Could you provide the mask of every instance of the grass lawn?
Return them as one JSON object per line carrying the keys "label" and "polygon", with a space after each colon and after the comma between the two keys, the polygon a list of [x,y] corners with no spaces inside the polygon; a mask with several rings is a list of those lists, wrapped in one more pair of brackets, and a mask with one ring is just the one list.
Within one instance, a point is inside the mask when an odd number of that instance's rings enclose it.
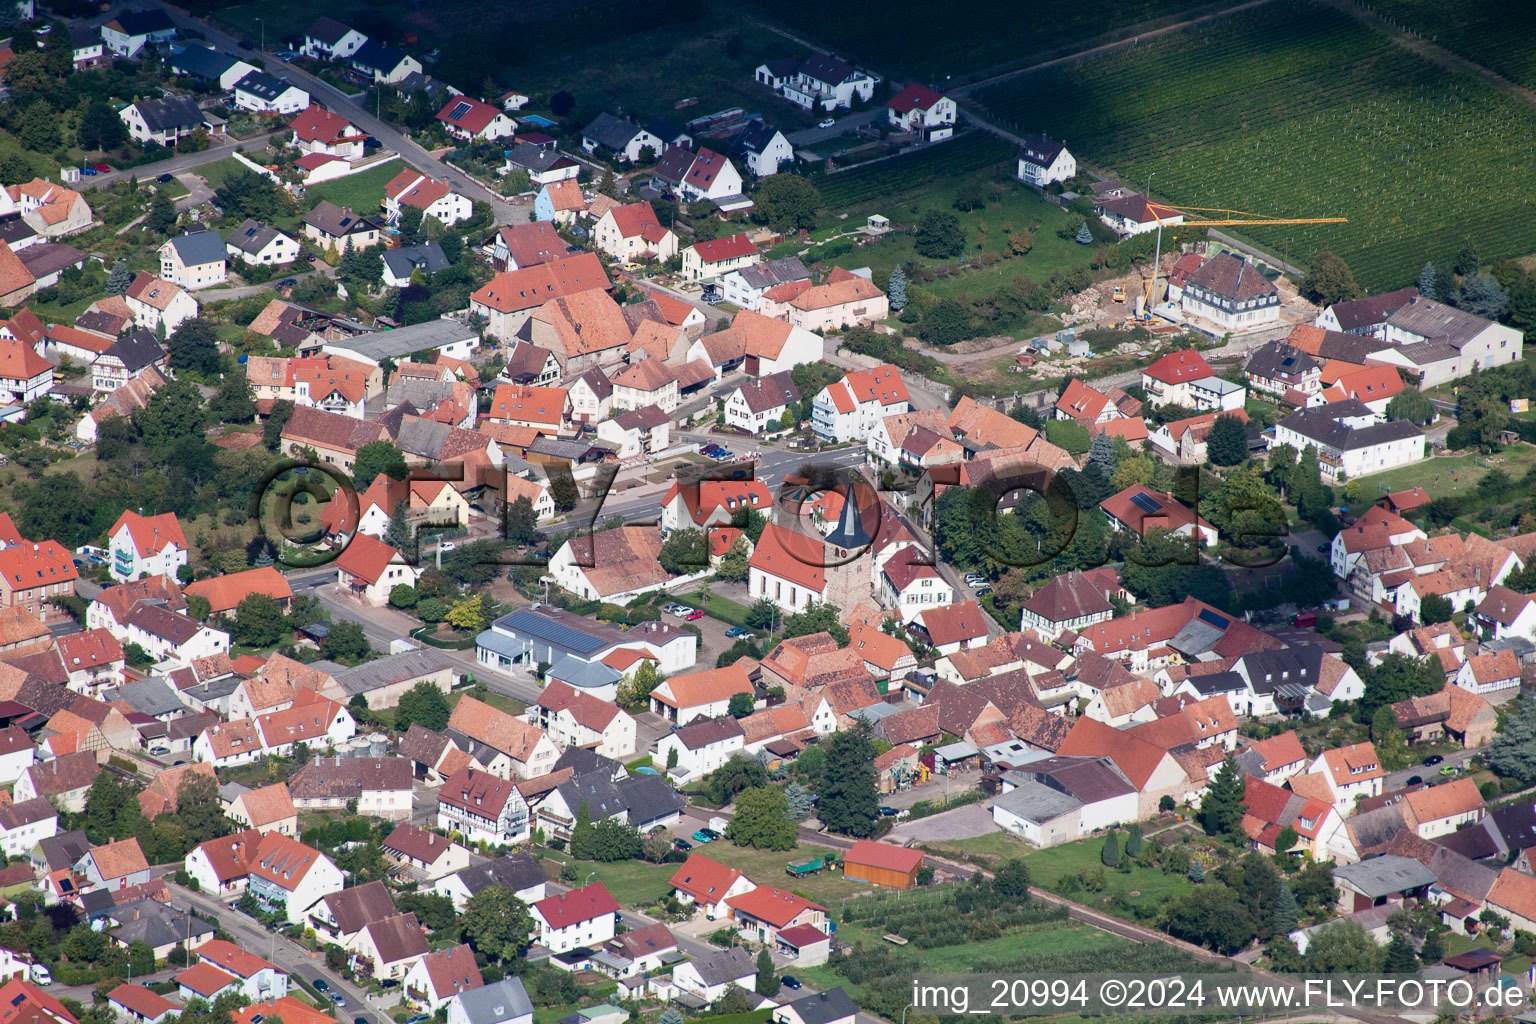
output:
{"label": "grass lawn", "polygon": [[[602,882],[622,905],[633,908],[653,906],[671,892],[670,880],[676,869],[675,865],[650,863],[643,861],[627,861],[607,863],[581,861],[576,863],[581,876],[574,885],[584,885],[589,874],[595,876],[591,880]],[[565,864],[569,859],[566,854],[540,850],[542,856]]]}
{"label": "grass lawn", "polygon": [[168,198],[175,200],[188,195],[191,191],[178,179],[173,176],[169,182],[155,182],[153,186]]}
{"label": "grass lawn", "polygon": [[742,872],[761,885],[775,886],[788,890],[820,904],[835,912],[839,901],[858,892],[867,891],[869,886],[844,880],[840,870],[825,870],[816,875],[794,880],[785,874],[786,864],[802,862],[828,852],[822,847],[802,845],[793,851],[777,852],[738,847],[724,839],[702,845],[696,844],[694,851]]}
{"label": "grass lawn", "polygon": [[[488,691],[483,696],[477,696],[482,702],[500,710],[519,717],[523,715],[527,708],[525,704],[497,693]],[[454,706],[465,696],[470,696],[470,690],[458,690],[447,697],[450,707]]]}
{"label": "grass lawn", "polygon": [[738,602],[718,595],[694,592],[676,595],[678,602],[701,608],[709,615],[734,626],[746,627],[747,608]]}
{"label": "grass lawn", "polygon": [[222,186],[225,180],[232,175],[244,171],[248,173],[249,169],[231,157],[224,159],[203,165],[195,169],[194,173],[205,180],[211,189],[217,189]]}
{"label": "grass lawn", "polygon": [[381,209],[385,185],[406,167],[401,160],[391,160],[361,173],[307,187],[304,200],[327,200],[340,206],[352,208],[356,212],[366,215],[377,214]]}
{"label": "grass lawn", "polygon": [[1359,478],[1369,501],[1381,494],[1421,486],[1432,496],[1461,495],[1474,491],[1478,481],[1492,468],[1500,468],[1517,480],[1536,463],[1536,449],[1523,445],[1514,445],[1494,455],[1473,455],[1433,458],[1421,463]]}

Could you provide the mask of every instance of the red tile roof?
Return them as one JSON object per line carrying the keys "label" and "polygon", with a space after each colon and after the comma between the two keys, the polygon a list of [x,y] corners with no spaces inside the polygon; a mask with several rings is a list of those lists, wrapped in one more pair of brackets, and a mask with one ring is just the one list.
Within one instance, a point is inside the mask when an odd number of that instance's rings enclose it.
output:
{"label": "red tile roof", "polygon": [[887,103],[887,107],[902,115],[915,109],[928,110],[944,98],[942,94],[917,82],[910,82]]}
{"label": "red tile roof", "polygon": [[807,910],[820,910],[825,912],[825,908],[794,893],[772,887],[760,886],[754,890],[730,898],[726,903],[735,910],[766,922],[775,927],[787,925],[797,916]]}
{"label": "red tile roof", "polygon": [[1182,350],[1165,355],[1143,370],[1144,374],[1162,382],[1172,384],[1184,383],[1214,376],[1213,372],[1207,363],[1199,353],[1193,350]]}
{"label": "red tile roof", "polygon": [[903,848],[869,840],[858,840],[844,857],[845,864],[858,864],[905,873],[909,873],[921,866],[924,858],[923,851]]}
{"label": "red tile roof", "polygon": [[743,873],[697,853],[691,853],[686,861],[679,867],[670,880],[671,886],[684,892],[700,903],[710,904],[717,903],[737,880],[743,877]]}
{"label": "red tile roof", "polygon": [[620,907],[601,881],[589,885],[538,901],[532,907],[552,929],[559,929],[607,915],[616,914]]}
{"label": "red tile roof", "polygon": [[370,584],[378,582],[386,568],[399,553],[396,549],[367,534],[358,534],[336,560],[337,568]]}
{"label": "red tile roof", "polygon": [[723,238],[698,242],[691,247],[705,264],[749,257],[757,253],[756,247],[745,233],[741,233]]}
{"label": "red tile roof", "polygon": [[596,288],[608,289],[612,286],[596,253],[586,252],[565,259],[523,268],[516,271],[499,273],[470,297],[473,301],[502,313],[511,313],[540,306],[552,299]]}

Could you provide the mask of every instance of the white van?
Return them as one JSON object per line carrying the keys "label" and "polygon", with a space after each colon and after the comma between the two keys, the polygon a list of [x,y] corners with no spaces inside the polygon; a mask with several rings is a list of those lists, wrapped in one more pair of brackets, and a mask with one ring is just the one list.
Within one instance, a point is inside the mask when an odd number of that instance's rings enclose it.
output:
{"label": "white van", "polygon": [[52,979],[50,970],[44,964],[32,964],[29,970],[30,978],[33,983],[42,986],[46,986],[51,985]]}

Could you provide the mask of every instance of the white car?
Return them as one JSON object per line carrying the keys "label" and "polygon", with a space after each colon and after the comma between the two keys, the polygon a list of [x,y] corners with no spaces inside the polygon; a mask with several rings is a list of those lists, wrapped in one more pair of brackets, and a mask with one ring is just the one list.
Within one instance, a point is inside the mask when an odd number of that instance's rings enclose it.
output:
{"label": "white car", "polygon": [[50,970],[43,964],[32,964],[29,970],[31,981],[35,984],[42,986],[46,986],[51,985],[52,979]]}
{"label": "white car", "polygon": [[831,118],[826,118],[817,123],[817,128],[821,129],[825,129],[834,127],[836,123],[835,119]]}
{"label": "white car", "polygon": [[438,545],[439,550],[444,553],[455,551],[457,546],[454,542],[448,541],[443,541]]}

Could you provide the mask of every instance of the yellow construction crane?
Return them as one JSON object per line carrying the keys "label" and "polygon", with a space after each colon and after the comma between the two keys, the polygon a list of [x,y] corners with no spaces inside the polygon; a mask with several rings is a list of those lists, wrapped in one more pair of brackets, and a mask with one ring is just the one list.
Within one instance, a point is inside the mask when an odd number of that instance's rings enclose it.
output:
{"label": "yellow construction crane", "polygon": [[1158,234],[1151,277],[1144,281],[1143,295],[1139,298],[1136,319],[1150,319],[1156,292],[1156,281],[1159,273],[1161,232],[1164,220],[1185,216],[1187,211],[1233,215],[1229,217],[1203,220],[1185,220],[1174,226],[1188,227],[1262,226],[1347,223],[1348,217],[1281,218],[1244,211],[1222,208],[1176,207],[1147,200],[1146,209],[1157,223]]}

